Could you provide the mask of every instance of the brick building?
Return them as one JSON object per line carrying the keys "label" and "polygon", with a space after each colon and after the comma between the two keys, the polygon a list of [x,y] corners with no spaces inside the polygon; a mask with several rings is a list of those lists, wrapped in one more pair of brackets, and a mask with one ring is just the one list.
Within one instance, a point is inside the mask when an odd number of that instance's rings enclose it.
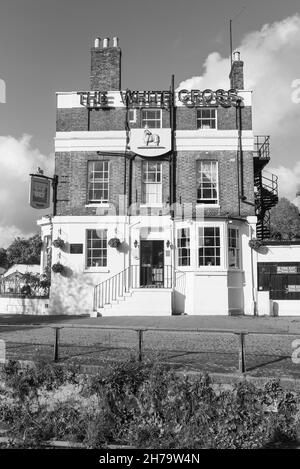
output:
{"label": "brick building", "polygon": [[173,77],[169,90],[155,91],[121,90],[121,51],[117,38],[101,40],[97,38],[91,52],[90,90],[57,94],[57,107],[55,147],[55,172],[58,177],[56,215],[39,221],[45,241],[44,268],[49,259],[46,253],[54,239],[64,240],[63,246],[55,242],[52,251],[52,266],[64,266],[63,273],[52,273],[51,302],[55,305],[57,291],[64,292],[65,300],[76,283],[83,309],[95,315],[164,314],[254,314],[256,300],[256,268],[248,240],[268,235],[268,210],[277,200],[275,178],[264,179],[263,168],[269,160],[269,137],[254,137],[252,129],[252,92],[244,89],[243,65],[238,52],[234,54],[227,90],[175,90]]}

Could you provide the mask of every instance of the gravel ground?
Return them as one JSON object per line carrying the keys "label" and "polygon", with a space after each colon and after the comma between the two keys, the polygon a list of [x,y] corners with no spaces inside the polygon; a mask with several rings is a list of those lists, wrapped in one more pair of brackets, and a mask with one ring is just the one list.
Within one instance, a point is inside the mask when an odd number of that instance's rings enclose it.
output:
{"label": "gravel ground", "polygon": [[[300,339],[300,318],[240,317],[202,317],[198,316],[170,317],[131,317],[107,318],[31,316],[0,315],[0,338],[6,342],[6,358],[23,359],[23,360],[43,358],[52,359],[53,355],[54,331],[49,326],[56,324],[65,324],[111,326],[141,328],[157,328],[157,330],[144,332],[144,356],[157,358],[161,361],[170,362],[180,369],[203,370],[219,372],[236,372],[238,364],[238,335],[227,332],[190,332],[185,329],[220,329],[249,332],[245,339],[247,372],[255,376],[290,376],[300,378],[300,364],[293,363],[291,357],[293,340]],[[137,330],[123,330],[71,329],[63,328],[60,334],[60,360],[86,364],[96,364],[103,365],[115,360],[123,360],[137,354]],[[39,326],[22,328],[22,325],[36,324]],[[1,327],[1,324],[10,324],[12,327]],[[174,329],[170,331],[158,330],[165,328]],[[293,335],[279,335],[288,332]]]}

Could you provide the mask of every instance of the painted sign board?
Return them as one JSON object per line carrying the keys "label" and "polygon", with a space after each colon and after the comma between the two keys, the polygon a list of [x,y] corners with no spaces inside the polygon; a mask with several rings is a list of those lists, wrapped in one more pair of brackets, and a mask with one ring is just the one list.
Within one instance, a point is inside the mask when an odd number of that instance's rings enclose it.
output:
{"label": "painted sign board", "polygon": [[297,273],[297,266],[277,266],[277,274]]}
{"label": "painted sign board", "polygon": [[156,157],[165,154],[171,150],[171,128],[148,128],[147,126],[143,129],[131,129],[130,134],[130,149],[137,154],[143,156],[152,157]]}
{"label": "painted sign board", "polygon": [[30,200],[29,202],[31,207],[37,209],[44,209],[49,208],[50,204],[50,180],[48,179],[33,175],[31,176],[30,189]]}

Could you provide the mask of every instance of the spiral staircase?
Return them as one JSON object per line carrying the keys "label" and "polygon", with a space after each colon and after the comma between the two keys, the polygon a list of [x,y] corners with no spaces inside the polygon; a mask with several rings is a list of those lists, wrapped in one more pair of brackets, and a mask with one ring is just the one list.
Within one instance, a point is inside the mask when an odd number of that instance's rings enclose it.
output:
{"label": "spiral staircase", "polygon": [[261,240],[270,238],[270,209],[278,203],[278,177],[270,172],[264,170],[264,167],[269,163],[270,157],[270,136],[255,136],[254,159],[254,181],[255,199],[256,213],[258,220],[256,230],[257,238]]}

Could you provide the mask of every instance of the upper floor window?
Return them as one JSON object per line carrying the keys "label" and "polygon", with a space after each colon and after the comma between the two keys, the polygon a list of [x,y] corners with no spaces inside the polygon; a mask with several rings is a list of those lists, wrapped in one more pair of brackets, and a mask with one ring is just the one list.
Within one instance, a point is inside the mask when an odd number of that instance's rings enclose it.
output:
{"label": "upper floor window", "polygon": [[86,255],[87,263],[87,267],[107,267],[107,230],[103,229],[97,230],[87,230],[87,250]]}
{"label": "upper floor window", "polygon": [[88,161],[88,203],[108,203],[109,199],[109,161]]}
{"label": "upper floor window", "polygon": [[190,229],[188,228],[177,229],[177,237],[178,259],[178,266],[190,266]]}
{"label": "upper floor window", "polygon": [[142,171],[142,183],[143,187],[142,196],[142,203],[149,205],[162,204],[162,164],[158,162],[150,162],[146,161],[148,162],[143,162]]}
{"label": "upper floor window", "polygon": [[160,109],[150,109],[146,108],[148,109],[142,109],[141,112],[141,126],[143,129],[146,125],[149,128],[161,128],[162,126],[162,110]]}
{"label": "upper floor window", "polygon": [[135,109],[129,109],[128,114],[128,118],[130,123],[134,123],[136,122],[136,118],[137,110]]}
{"label": "upper floor window", "polygon": [[228,228],[228,258],[229,268],[239,268],[240,266],[240,249],[239,234],[239,230],[236,228]]}
{"label": "upper floor window", "polygon": [[217,110],[213,108],[198,108],[197,111],[197,128],[200,129],[216,129],[217,127]]}
{"label": "upper floor window", "polygon": [[203,227],[199,227],[199,239],[198,258],[199,266],[220,266],[221,264],[220,231],[220,227],[208,226]]}
{"label": "upper floor window", "polygon": [[197,192],[197,203],[208,204],[218,204],[218,161],[201,160],[197,160],[196,163]]}

